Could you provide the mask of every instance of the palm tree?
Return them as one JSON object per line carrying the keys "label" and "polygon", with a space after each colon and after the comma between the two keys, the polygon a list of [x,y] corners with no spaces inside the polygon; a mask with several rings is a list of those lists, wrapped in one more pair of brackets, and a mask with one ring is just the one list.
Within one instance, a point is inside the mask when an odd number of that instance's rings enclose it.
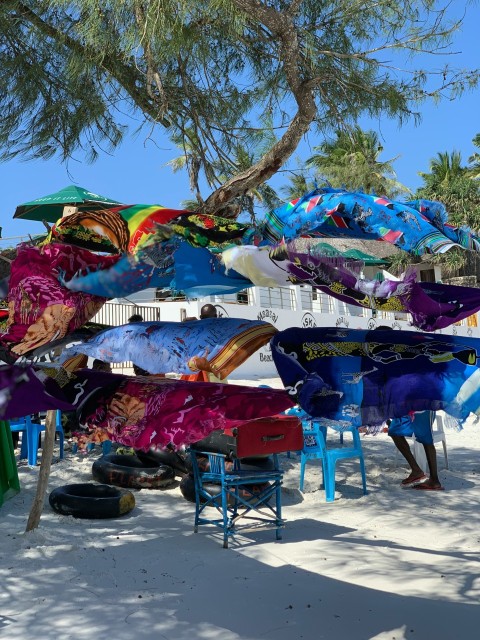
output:
{"label": "palm tree", "polygon": [[[208,186],[212,187],[228,180],[239,171],[246,171],[255,164],[265,151],[267,145],[272,143],[274,136],[273,129],[270,128],[270,135],[266,137],[266,131],[262,129],[262,137],[258,131],[253,130],[248,140],[249,147],[239,143],[232,146],[232,155],[230,159],[223,158],[213,161],[198,156],[195,145],[187,146],[180,135],[172,134],[170,139],[181,151],[181,155],[167,162],[166,165],[171,167],[174,173],[187,167],[190,180],[190,187],[196,198],[182,201],[182,207],[191,210],[200,210],[204,204],[199,185],[201,173],[203,173]],[[247,212],[250,216],[251,222],[255,223],[255,204],[259,204],[268,211],[278,206],[281,202],[276,192],[271,186],[264,182],[234,199],[224,210],[220,209],[216,212],[218,216],[237,217],[242,212]],[[264,118],[265,126],[269,126],[267,118]],[[194,136],[193,130],[188,130],[188,134]]]}
{"label": "palm tree", "polygon": [[415,197],[441,201],[445,206],[448,212],[450,222],[457,225],[466,225],[476,230],[480,229],[480,189],[478,181],[472,179],[471,170],[462,164],[461,154],[456,151],[450,152],[439,152],[436,157],[431,159],[429,172],[418,172],[425,184],[418,190]]}
{"label": "palm tree", "polygon": [[457,179],[466,175],[467,169],[462,164],[461,154],[457,151],[449,152],[439,152],[436,157],[430,160],[430,170],[428,173],[420,172],[418,175],[425,181],[425,187],[433,192],[445,190]]}
{"label": "palm tree", "polygon": [[[472,179],[476,179],[480,178],[480,153],[477,151],[469,157],[468,161],[471,166],[467,170],[469,175]],[[480,134],[476,134],[472,141],[474,146],[478,149],[480,149]]]}
{"label": "palm tree", "polygon": [[363,131],[358,125],[352,129],[337,131],[335,139],[331,141],[326,140],[314,149],[317,153],[307,160],[306,166],[314,168],[318,174],[319,181],[326,180],[334,187],[344,187],[351,190],[361,190],[393,198],[401,194],[409,194],[411,190],[396,180],[396,174],[392,166],[397,157],[380,163],[379,156],[384,151],[378,136],[374,131]]}
{"label": "palm tree", "polygon": [[281,187],[280,190],[285,197],[287,201],[291,201],[295,199],[303,196],[314,189],[316,185],[312,179],[309,179],[307,175],[301,170],[290,173],[289,178],[290,184]]}
{"label": "palm tree", "polygon": [[[205,160],[198,155],[198,148],[194,141],[195,133],[193,129],[185,129],[183,134],[177,133],[172,133],[170,137],[172,141],[181,151],[181,155],[167,162],[166,165],[171,167],[172,171],[175,173],[184,169],[187,169],[190,185],[190,189],[195,195],[195,200],[198,204],[197,209],[204,203],[199,186],[199,180],[200,172]],[[187,140],[192,140],[191,145]]]}

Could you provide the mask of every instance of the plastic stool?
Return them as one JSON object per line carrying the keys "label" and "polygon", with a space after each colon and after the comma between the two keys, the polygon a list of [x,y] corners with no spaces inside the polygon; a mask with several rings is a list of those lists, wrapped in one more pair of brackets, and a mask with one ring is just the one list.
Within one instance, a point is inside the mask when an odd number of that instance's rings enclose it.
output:
{"label": "plastic stool", "polygon": [[[10,427],[12,431],[22,431],[22,441],[20,455],[20,459],[27,458],[29,466],[37,466],[37,456],[39,444],[39,437],[41,432],[45,430],[45,424],[33,422],[30,415],[17,419],[10,420]],[[56,409],[55,428],[55,432],[59,433],[60,453],[60,458],[63,459],[64,455],[64,434],[61,419],[61,411]]]}

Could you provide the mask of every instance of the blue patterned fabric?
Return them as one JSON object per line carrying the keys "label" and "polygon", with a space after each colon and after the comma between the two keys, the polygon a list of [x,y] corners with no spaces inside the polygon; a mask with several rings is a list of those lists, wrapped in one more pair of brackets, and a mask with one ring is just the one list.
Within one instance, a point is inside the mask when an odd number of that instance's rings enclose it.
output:
{"label": "blue patterned fabric", "polygon": [[181,292],[190,298],[235,293],[253,285],[251,281],[232,270],[227,274],[219,258],[207,249],[194,247],[187,242],[174,239],[155,245],[151,243],[139,249],[136,255],[124,254],[117,263],[105,269],[96,270],[86,274],[78,274],[68,281],[61,279],[61,284],[72,291],[80,291],[110,298],[124,297],[148,288],[163,288]]}
{"label": "blue patterned fabric", "polygon": [[330,328],[299,329],[293,328],[278,333],[271,341],[273,359],[285,388],[307,413],[323,420],[325,424],[342,429],[351,426],[380,425],[388,418],[406,416],[410,411],[443,410],[462,423],[471,412],[480,413],[480,339],[433,335],[407,331],[379,330],[370,331]]}
{"label": "blue patterned fabric", "polygon": [[[383,240],[413,254],[420,255],[424,253],[442,253],[457,245],[480,251],[480,239],[467,229],[457,230],[442,219],[435,207],[438,203],[424,201],[416,203],[417,209],[412,204],[393,201],[383,197],[361,193],[354,193],[339,189],[325,188],[316,190],[273,211],[265,217],[264,240],[270,243],[275,243],[283,239],[287,241],[303,236],[336,237],[344,236],[354,238]],[[430,219],[424,214],[430,210]]]}
{"label": "blue patterned fabric", "polygon": [[150,287],[159,288],[167,287],[171,280],[171,275],[166,275],[151,265],[141,261],[129,254],[124,254],[118,262],[106,269],[99,269],[83,275],[78,274],[68,281],[60,277],[60,283],[71,291],[79,291],[110,298],[124,297],[143,290]]}
{"label": "blue patterned fabric", "polygon": [[195,248],[186,242],[182,242],[174,254],[175,264],[175,274],[170,286],[173,290],[183,292],[188,297],[202,297],[210,295],[223,295],[235,293],[249,287],[253,286],[252,282],[232,269],[226,274],[225,268],[217,255],[204,248]]}
{"label": "blue patterned fabric", "polygon": [[201,370],[212,373],[220,379],[224,379],[256,350],[267,343],[277,331],[270,323],[257,320],[249,320],[233,318],[210,318],[179,323],[173,322],[142,322],[129,324],[102,331],[87,342],[65,349],[60,360],[63,363],[80,353],[110,363],[129,361],[153,374],[168,373],[190,374]]}

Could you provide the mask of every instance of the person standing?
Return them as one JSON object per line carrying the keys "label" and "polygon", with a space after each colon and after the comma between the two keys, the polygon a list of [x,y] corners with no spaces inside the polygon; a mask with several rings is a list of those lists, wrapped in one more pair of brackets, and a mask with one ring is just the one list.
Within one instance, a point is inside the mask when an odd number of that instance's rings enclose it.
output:
{"label": "person standing", "polygon": [[[431,411],[416,412],[412,418],[408,416],[392,419],[388,427],[388,434],[392,439],[395,445],[410,466],[411,472],[401,483],[404,487],[411,487],[416,490],[444,490],[438,476],[436,450],[433,442],[432,427],[435,413]],[[429,473],[428,477],[416,460],[406,439],[414,434],[418,442],[424,447]]]}
{"label": "person standing", "polygon": [[[387,420],[388,432],[398,450],[406,460],[411,470],[409,475],[401,483],[403,487],[408,487],[422,491],[429,490],[436,491],[444,489],[438,477],[437,457],[435,447],[433,442],[432,425],[435,418],[435,412],[428,410],[397,418]],[[415,435],[416,440],[423,445],[429,473],[428,477],[416,460],[406,439],[406,438]],[[390,326],[379,326],[374,330],[394,330]]]}

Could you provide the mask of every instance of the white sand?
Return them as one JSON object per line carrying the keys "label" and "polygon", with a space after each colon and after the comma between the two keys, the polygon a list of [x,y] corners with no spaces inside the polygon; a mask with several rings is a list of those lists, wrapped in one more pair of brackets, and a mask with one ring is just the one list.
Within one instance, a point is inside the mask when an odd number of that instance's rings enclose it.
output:
{"label": "white sand", "polygon": [[[320,483],[320,469],[314,462],[307,468],[305,494],[298,492],[299,461],[296,455],[281,457],[285,468],[284,512],[287,522],[282,541],[276,542],[272,529],[238,534],[228,550],[223,550],[219,535],[210,527],[201,527],[198,535],[193,533],[194,505],[183,499],[177,485],[173,489],[135,492],[136,508],[128,515],[114,520],[77,520],[54,513],[47,503],[38,530],[24,535],[39,470],[19,464],[22,491],[0,508],[0,637],[10,640],[79,640],[83,639],[144,640],[269,640],[412,640],[476,640],[480,633],[480,426],[469,425],[460,433],[447,432],[450,470],[443,470],[444,457],[439,447],[439,466],[446,491],[418,493],[398,486],[407,471],[387,435],[363,437],[369,494],[363,497],[357,461],[349,460],[338,464],[336,501],[327,504]],[[64,460],[53,464],[49,490],[64,484],[91,481],[91,464],[99,454],[98,450],[86,455],[67,453]],[[253,382],[282,387],[278,380]]]}

